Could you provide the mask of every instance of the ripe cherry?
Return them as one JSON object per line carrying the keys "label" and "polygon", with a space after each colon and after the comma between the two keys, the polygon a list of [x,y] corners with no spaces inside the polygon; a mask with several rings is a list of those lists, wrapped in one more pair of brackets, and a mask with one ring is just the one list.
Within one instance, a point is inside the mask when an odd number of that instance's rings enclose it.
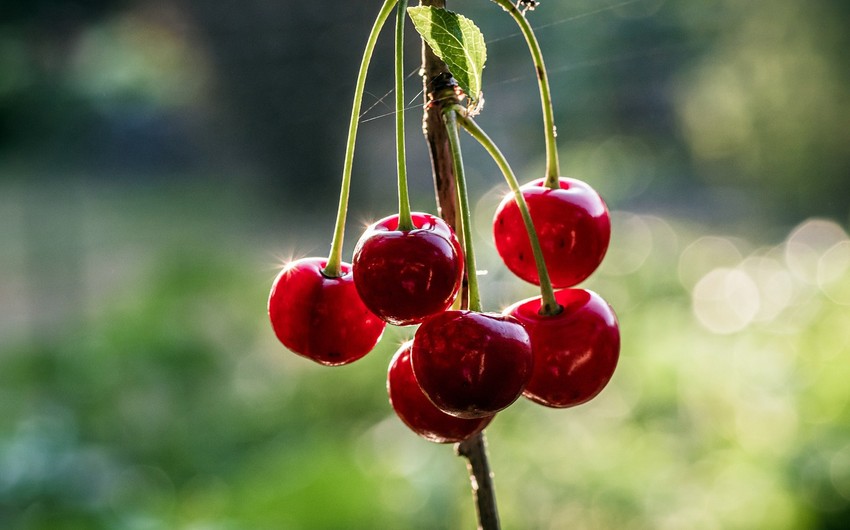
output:
{"label": "ripe cherry", "polygon": [[408,427],[421,437],[437,443],[453,443],[462,441],[484,429],[490,422],[494,416],[488,416],[472,419],[465,419],[452,416],[440,411],[425,395],[414,377],[411,360],[412,341],[407,341],[395,354],[389,366],[387,384],[390,402],[397,415]]}
{"label": "ripe cherry", "polygon": [[391,324],[404,325],[419,323],[430,316],[443,311],[451,305],[459,290],[463,274],[463,260],[460,244],[450,227],[440,218],[429,214],[412,213],[414,230],[398,230],[399,219],[397,215],[387,217],[371,225],[361,237],[354,251],[353,266],[354,282],[362,300],[371,311]]}
{"label": "ripe cherry", "polygon": [[[605,203],[590,186],[579,180],[561,177],[559,181],[560,189],[550,189],[544,185],[546,179],[538,179],[520,187],[527,204],[538,236],[549,275],[554,288],[564,288],[574,286],[589,276],[600,264],[607,250],[610,238],[610,217]],[[526,281],[539,285],[539,278],[529,238],[513,193],[506,196],[497,209],[494,220],[494,237],[497,250],[507,267],[515,274]]]}
{"label": "ripe cherry", "polygon": [[515,317],[529,333],[534,357],[534,366],[531,378],[524,392],[526,397],[547,407],[564,408],[585,403],[601,392],[613,375],[619,357],[620,339],[617,319],[610,306],[598,295],[592,291],[580,289],[566,289],[555,293],[556,299],[563,311],[553,316],[540,315],[541,303],[540,297],[523,300],[506,309],[505,313]]}
{"label": "ripe cherry", "polygon": [[385,323],[366,308],[357,293],[351,272],[351,265],[342,262],[340,267],[341,277],[327,277],[322,272],[328,260],[324,258],[304,258],[288,264],[274,280],[268,303],[269,316],[276,336],[290,350],[323,365],[333,366],[351,363],[371,351],[382,335]]}
{"label": "ripe cherry", "polygon": [[515,318],[509,316],[490,313],[464,311],[445,311],[425,321],[416,331],[411,355],[414,374],[423,392],[442,411],[461,418],[476,418],[491,415],[513,403],[521,394],[530,378],[533,360],[528,334]]}

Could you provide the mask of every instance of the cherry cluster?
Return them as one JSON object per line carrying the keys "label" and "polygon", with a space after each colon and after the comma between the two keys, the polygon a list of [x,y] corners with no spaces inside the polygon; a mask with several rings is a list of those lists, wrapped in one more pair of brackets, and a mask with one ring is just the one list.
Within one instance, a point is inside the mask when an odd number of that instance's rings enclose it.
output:
{"label": "cherry cluster", "polygon": [[[521,186],[501,152],[458,102],[456,92],[450,87],[444,99],[435,91],[427,96],[440,109],[449,140],[456,182],[462,245],[451,226],[438,216],[410,211],[405,168],[403,35],[407,1],[385,0],[369,38],[360,70],[351,117],[336,228],[329,258],[304,258],[288,264],[274,280],[268,303],[269,316],[278,339],[290,350],[325,366],[343,365],[358,360],[375,347],[387,324],[399,326],[418,325],[413,340],[402,345],[390,362],[387,384],[390,401],[399,418],[421,437],[440,443],[461,442],[480,432],[497,414],[523,396],[546,407],[563,408],[582,404],[597,395],[611,378],[619,357],[620,338],[617,320],[610,306],[594,292],[575,287],[597,269],[607,250],[610,238],[610,217],[605,203],[591,187],[578,180],[560,177],[549,86],[538,44],[522,12],[510,0],[493,0],[511,15],[523,31],[536,68],[543,109],[547,159],[546,177]],[[368,65],[377,36],[396,3],[396,134],[399,213],[372,224],[358,240],[351,264],[342,261],[342,246],[354,144]],[[492,228],[496,247],[507,268],[523,280],[540,286],[541,296],[517,302],[501,313],[484,312],[480,303],[470,225],[471,219],[458,133],[461,126],[492,155],[512,190],[497,207]],[[520,2],[524,8],[533,8],[538,2]],[[442,10],[440,17],[457,16]]]}
{"label": "cherry cluster", "polygon": [[[610,380],[618,360],[620,339],[616,317],[608,304],[594,292],[572,287],[589,276],[603,260],[610,238],[610,218],[604,202],[590,186],[576,179],[560,178],[558,190],[545,186],[542,178],[521,188],[537,232],[558,307],[544,313],[541,297],[519,301],[500,314],[451,309],[459,293],[464,275],[464,252],[453,230],[441,218],[425,213],[411,213],[412,227],[400,230],[398,214],[371,224],[356,245],[352,265],[342,264],[338,277],[324,274],[325,259],[306,258],[291,263],[275,278],[268,305],[271,322],[278,339],[291,351],[325,365],[343,365],[361,358],[377,344],[387,323],[394,325],[419,325],[412,341],[403,344],[391,361],[388,373],[388,393],[395,412],[416,434],[441,444],[462,441],[483,429],[497,413],[523,396],[545,406],[561,408],[582,404],[597,395]],[[513,194],[508,194],[497,209],[493,225],[496,247],[507,268],[526,281],[540,285],[530,240]]]}

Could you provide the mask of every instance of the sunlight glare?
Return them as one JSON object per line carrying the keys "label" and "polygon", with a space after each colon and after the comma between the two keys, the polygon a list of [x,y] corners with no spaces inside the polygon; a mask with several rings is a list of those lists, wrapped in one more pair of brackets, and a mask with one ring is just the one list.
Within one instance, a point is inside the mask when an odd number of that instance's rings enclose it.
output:
{"label": "sunlight glare", "polygon": [[293,262],[306,257],[306,254],[298,253],[293,249],[281,252],[277,252],[272,255],[274,262],[266,264],[266,270],[274,272],[276,274],[287,267]]}

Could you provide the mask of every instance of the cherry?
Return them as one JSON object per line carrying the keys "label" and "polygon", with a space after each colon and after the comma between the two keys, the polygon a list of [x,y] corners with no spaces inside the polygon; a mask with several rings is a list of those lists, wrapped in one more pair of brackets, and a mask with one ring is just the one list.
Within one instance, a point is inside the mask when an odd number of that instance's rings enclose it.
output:
{"label": "cherry", "polygon": [[462,418],[478,418],[491,415],[513,403],[521,394],[531,375],[533,358],[528,334],[515,318],[505,315],[452,310],[439,314],[425,321],[416,331],[411,355],[414,374],[423,392],[442,412]]}
{"label": "cherry", "polygon": [[[554,289],[574,286],[589,276],[600,264],[606,252],[610,238],[610,217],[605,203],[590,186],[579,180],[561,177],[559,181],[560,189],[550,189],[544,185],[546,179],[538,179],[521,187],[522,194],[528,206],[541,246],[545,263]],[[494,237],[497,250],[507,267],[515,274],[526,281],[539,285],[540,281],[527,231],[513,193],[509,193],[503,200],[497,209],[494,220]]]}
{"label": "cherry", "polygon": [[390,403],[398,416],[408,427],[421,437],[437,443],[453,443],[462,441],[484,429],[492,421],[493,415],[470,419],[459,418],[444,413],[431,402],[422,391],[414,376],[411,360],[412,341],[408,341],[397,351],[389,365],[387,384]]}
{"label": "cherry", "polygon": [[382,335],[386,323],[369,311],[360,299],[355,288],[349,263],[341,263],[339,277],[327,277],[322,272],[327,262],[327,258],[303,258],[288,264],[274,280],[268,302],[269,315],[276,336],[289,350],[323,365],[331,366],[348,364],[362,357],[372,350]]}
{"label": "cherry", "polygon": [[398,215],[389,216],[371,225],[361,237],[354,250],[353,265],[354,282],[362,300],[371,311],[389,323],[397,325],[408,325],[422,322],[425,318],[445,310],[452,304],[459,290],[463,274],[463,259],[460,245],[451,228],[439,217],[423,213],[412,213],[413,230],[398,230],[399,219]]}
{"label": "cherry", "polygon": [[582,289],[566,289],[555,293],[556,299],[563,310],[555,316],[540,315],[541,303],[540,297],[523,300],[506,309],[505,313],[515,317],[529,333],[534,357],[534,365],[531,379],[525,389],[524,395],[535,402],[549,407],[564,408],[585,403],[600,393],[612,377],[619,358],[620,338],[617,319],[610,306],[597,293]]}

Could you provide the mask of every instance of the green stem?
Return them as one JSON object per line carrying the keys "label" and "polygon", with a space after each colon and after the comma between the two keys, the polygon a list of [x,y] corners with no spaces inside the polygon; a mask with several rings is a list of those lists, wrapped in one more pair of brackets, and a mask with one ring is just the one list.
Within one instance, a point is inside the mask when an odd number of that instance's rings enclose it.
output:
{"label": "green stem", "polygon": [[475,500],[479,524],[478,530],[500,530],[501,527],[496,502],[493,478],[490,468],[485,434],[483,430],[476,435],[457,444],[455,448],[457,454],[466,458],[468,462],[467,466]]}
{"label": "green stem", "polygon": [[412,221],[406,170],[405,135],[405,122],[404,113],[406,104],[404,94],[404,79],[405,75],[403,63],[404,35],[404,28],[406,17],[407,0],[400,0],[398,4],[396,25],[395,48],[395,82],[396,104],[396,131],[397,165],[399,204],[399,217],[398,230],[405,231],[413,230],[414,226]]}
{"label": "green stem", "polygon": [[509,13],[519,26],[528,46],[536,70],[543,113],[546,155],[547,160],[545,185],[552,189],[559,189],[559,183],[560,171],[556,139],[557,133],[555,124],[551,93],[548,77],[540,47],[532,28],[525,16],[520,12],[511,0],[492,0]]}
{"label": "green stem", "polygon": [[556,301],[554,291],[545,263],[541,246],[526,202],[522,194],[516,177],[504,156],[496,145],[478,125],[464,113],[462,107],[456,106],[453,114],[457,114],[457,121],[487,150],[502,172],[515,197],[529,237],[540,281],[542,304],[540,313],[544,315],[553,315],[560,312],[561,308]]}
{"label": "green stem", "polygon": [[448,136],[456,177],[460,219],[464,244],[465,262],[468,284],[468,309],[478,312],[482,311],[482,307],[477,277],[477,271],[472,240],[471,225],[471,216],[458,131],[458,114],[453,107],[448,107],[443,114]]}
{"label": "green stem", "polygon": [[339,204],[335,229],[328,260],[323,272],[326,277],[339,277],[342,260],[342,250],[347,212],[355,144],[367,72],[379,33],[396,4],[397,0],[385,0],[372,28],[363,55],[357,79],[347,141]]}

